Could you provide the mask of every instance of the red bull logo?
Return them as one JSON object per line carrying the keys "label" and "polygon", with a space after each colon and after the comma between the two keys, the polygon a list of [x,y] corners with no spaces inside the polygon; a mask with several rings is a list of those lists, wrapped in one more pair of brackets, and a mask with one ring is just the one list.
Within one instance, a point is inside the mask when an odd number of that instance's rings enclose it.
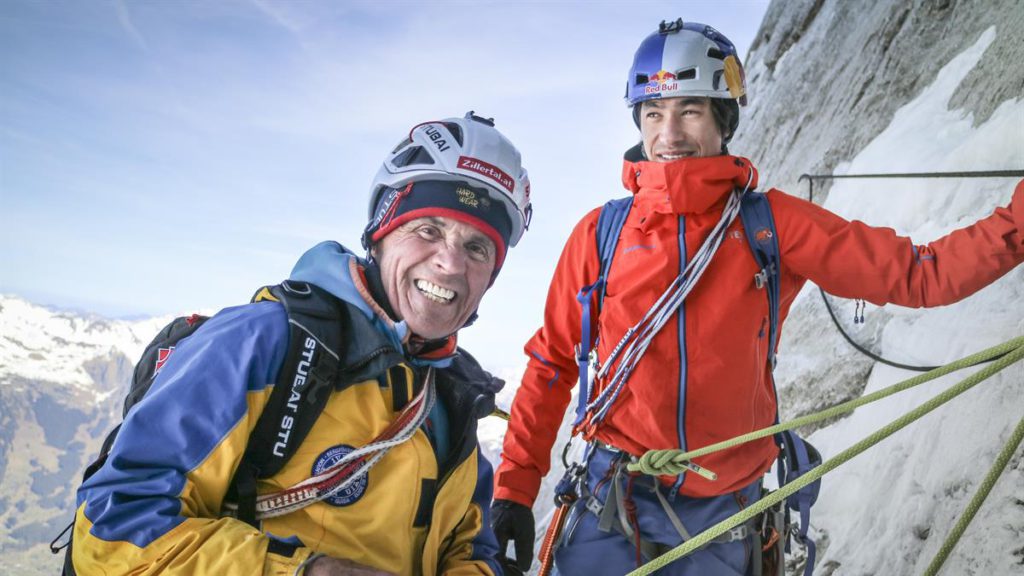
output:
{"label": "red bull logo", "polygon": [[651,83],[666,83],[670,80],[676,80],[676,75],[670,72],[663,70],[661,70],[649,78]]}
{"label": "red bull logo", "polygon": [[650,77],[648,85],[645,88],[645,94],[654,94],[667,91],[672,91],[678,89],[678,85],[677,78],[675,74],[664,70],[660,70]]}

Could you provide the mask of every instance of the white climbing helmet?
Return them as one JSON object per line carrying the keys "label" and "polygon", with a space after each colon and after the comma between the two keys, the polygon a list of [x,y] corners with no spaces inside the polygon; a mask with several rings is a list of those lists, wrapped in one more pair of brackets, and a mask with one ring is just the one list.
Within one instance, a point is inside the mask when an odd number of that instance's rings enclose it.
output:
{"label": "white climbing helmet", "polygon": [[489,197],[503,204],[511,225],[509,245],[515,246],[529,225],[532,212],[528,174],[521,161],[521,155],[512,143],[495,128],[493,120],[477,116],[471,111],[462,118],[453,118],[423,123],[412,128],[407,138],[397,145],[386,158],[375,176],[371,187],[368,217],[372,228],[381,197],[387,190],[400,188],[412,182],[423,181],[460,181],[485,190]]}

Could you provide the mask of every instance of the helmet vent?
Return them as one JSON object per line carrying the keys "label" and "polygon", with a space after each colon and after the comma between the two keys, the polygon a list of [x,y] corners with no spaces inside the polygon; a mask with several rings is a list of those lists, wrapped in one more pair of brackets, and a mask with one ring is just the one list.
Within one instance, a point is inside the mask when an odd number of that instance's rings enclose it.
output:
{"label": "helmet vent", "polygon": [[412,143],[412,141],[410,138],[406,138],[397,145],[394,148],[391,152],[391,154],[397,154],[399,150]]}
{"label": "helmet vent", "polygon": [[635,85],[640,85],[649,83],[649,76],[645,74],[636,74],[635,81]]}
{"label": "helmet vent", "polygon": [[395,166],[400,168],[412,165],[433,165],[434,161],[430,154],[420,146],[413,146],[405,150],[396,156],[392,162]]}
{"label": "helmet vent", "polygon": [[721,83],[723,75],[724,70],[718,70],[714,72],[712,80],[712,86],[713,90],[720,90]]}
{"label": "helmet vent", "polygon": [[691,68],[680,70],[676,72],[676,78],[679,80],[692,80],[697,78],[697,70],[695,67],[691,67]]}
{"label": "helmet vent", "polygon": [[726,55],[723,51],[715,47],[709,47],[707,52],[707,56],[719,60],[725,60]]}
{"label": "helmet vent", "polygon": [[446,127],[452,134],[456,140],[459,146],[463,146],[463,135],[461,127],[457,124],[448,122],[450,123],[443,123]]}

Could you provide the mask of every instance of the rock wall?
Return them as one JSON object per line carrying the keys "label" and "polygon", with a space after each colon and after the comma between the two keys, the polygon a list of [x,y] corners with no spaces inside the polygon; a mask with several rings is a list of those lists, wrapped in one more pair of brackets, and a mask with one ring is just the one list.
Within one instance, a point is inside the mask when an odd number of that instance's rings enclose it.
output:
{"label": "rock wall", "polygon": [[[1024,7],[1019,0],[960,0],[847,2],[823,0],[773,0],[745,62],[751,105],[742,111],[740,129],[730,148],[733,153],[752,158],[761,171],[761,183],[807,198],[807,183],[799,181],[801,174],[830,174],[850,161],[892,124],[897,112],[935,82],[942,68],[994,29],[996,37],[953,92],[946,110],[964,111],[975,128],[992,120],[1002,126],[1008,115],[997,107],[1024,98]],[[998,400],[1000,394],[1019,399],[1020,366],[995,381],[991,397],[976,395],[953,409],[916,443],[911,430],[830,476],[812,524],[819,542],[817,574],[920,574],[962,511],[1008,431],[998,429],[1003,420],[1017,422],[1019,402]],[[846,343],[832,324],[818,294],[804,293],[796,300],[786,323],[776,373],[783,421],[859,396],[869,384],[910,377],[869,360]],[[913,364],[940,364],[939,347],[913,346],[914,340],[928,340],[937,333],[970,353],[995,333],[1005,340],[1021,332],[1020,268],[986,291],[950,307],[922,312],[869,305],[865,323],[854,331],[855,340],[875,351],[900,349],[898,360]],[[1024,552],[1018,541],[1024,522],[1020,507],[1024,460],[1019,450],[948,562],[945,574],[1018,574]],[[972,182],[958,200],[935,201],[934,212],[919,210],[917,220],[934,223],[935,230],[962,226],[993,209],[992,195]],[[877,428],[899,409],[894,406],[861,411],[815,434],[814,441],[827,450],[861,438],[850,432]],[[985,159],[1002,159],[973,169],[1024,169],[1024,113],[1008,116],[1020,137],[1001,140],[1003,147],[989,154],[977,143],[959,170]],[[900,165],[900,150],[894,149],[889,171],[929,172],[949,169],[921,159]],[[961,462],[948,446],[969,438],[972,460],[980,469],[973,474],[957,472]],[[854,302],[834,300],[840,321],[852,329]],[[816,181],[814,202],[825,202],[831,185]],[[789,573],[802,573],[799,553],[790,559]],[[934,130],[936,142],[947,127],[940,122],[920,130]],[[851,189],[836,187],[834,201],[842,201]],[[880,473],[891,462],[899,462],[898,473]],[[919,400],[900,399],[906,411]],[[976,312],[957,315],[956,305]],[[955,214],[954,202],[966,210]],[[868,505],[866,514],[852,511]],[[847,507],[847,499],[863,503]],[[967,326],[952,322],[968,318]]]}
{"label": "rock wall", "polygon": [[[997,37],[980,62],[961,85],[949,105],[973,113],[975,125],[988,119],[999,103],[1024,94],[1024,10],[1019,0],[873,0],[861,2],[814,0],[774,0],[770,6],[745,62],[751,103],[743,110],[740,128],[730,147],[733,153],[752,158],[761,171],[761,182],[806,197],[806,183],[797,182],[801,174],[829,174],[841,162],[852,157],[889,124],[896,110],[934,80],[939,69],[954,56],[975,42],[984,30],[995,25]],[[828,183],[815,184],[816,200],[824,198]],[[909,172],[929,171],[928,166],[906,166]]]}

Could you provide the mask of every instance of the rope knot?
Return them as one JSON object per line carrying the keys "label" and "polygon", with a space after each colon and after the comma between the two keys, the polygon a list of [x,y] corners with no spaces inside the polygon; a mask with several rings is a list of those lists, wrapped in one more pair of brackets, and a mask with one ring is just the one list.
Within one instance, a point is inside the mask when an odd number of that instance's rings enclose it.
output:
{"label": "rope knot", "polygon": [[675,449],[667,449],[663,450],[655,450],[649,451],[639,458],[637,466],[640,472],[649,475],[677,475],[689,470],[689,461],[685,459],[681,459],[682,452]]}

